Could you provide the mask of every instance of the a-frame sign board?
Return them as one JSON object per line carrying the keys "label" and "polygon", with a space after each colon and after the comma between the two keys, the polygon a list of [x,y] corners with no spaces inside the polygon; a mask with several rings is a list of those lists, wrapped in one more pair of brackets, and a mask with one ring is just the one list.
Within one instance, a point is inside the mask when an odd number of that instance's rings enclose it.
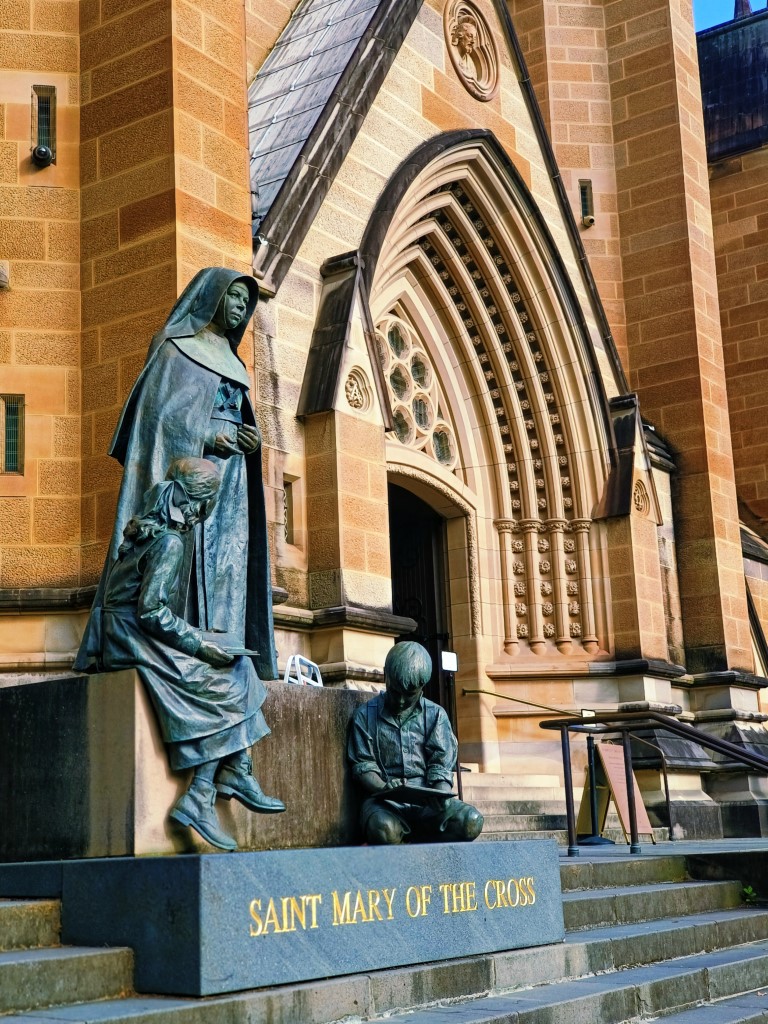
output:
{"label": "a-frame sign board", "polygon": [[[615,744],[596,743],[595,769],[597,798],[597,834],[602,835],[606,823],[611,797],[618,814],[626,842],[630,842],[630,820],[623,747]],[[592,834],[589,769],[588,768],[578,816],[576,832],[578,836],[588,836]],[[638,835],[650,835],[652,842],[656,842],[636,778],[632,771]]]}

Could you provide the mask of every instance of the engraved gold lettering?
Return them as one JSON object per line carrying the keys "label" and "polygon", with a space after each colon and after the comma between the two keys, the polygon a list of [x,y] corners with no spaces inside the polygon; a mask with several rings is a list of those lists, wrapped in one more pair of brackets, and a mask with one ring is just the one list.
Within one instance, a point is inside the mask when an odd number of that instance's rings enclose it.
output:
{"label": "engraved gold lettering", "polygon": [[366,908],[361,891],[358,889],[355,900],[352,923],[358,923],[358,918],[364,923],[370,922],[370,918],[366,912]]}
{"label": "engraved gold lettering", "polygon": [[274,899],[270,898],[264,920],[263,934],[268,934],[271,924],[273,933],[280,934],[283,930],[280,925]]}
{"label": "engraved gold lettering", "polygon": [[426,916],[428,906],[431,900],[432,885],[423,885],[421,886],[410,886],[406,892],[406,910],[410,917]]}
{"label": "engraved gold lettering", "polygon": [[466,889],[467,907],[467,911],[472,912],[476,911],[478,907],[476,892],[476,884],[474,881],[465,882]]}
{"label": "engraved gold lettering", "polygon": [[[295,931],[295,920],[293,916],[293,909],[291,906],[291,901],[296,902],[294,898],[290,897],[281,897],[282,921],[282,932],[288,932]],[[289,909],[291,910],[290,919],[290,923],[289,920]]]}
{"label": "engraved gold lettering", "polygon": [[302,929],[306,931],[306,905],[304,901],[306,897],[303,896],[298,899],[295,897],[290,897],[289,902],[291,914],[291,931],[296,930],[296,924],[297,920]]}
{"label": "engraved gold lettering", "polygon": [[383,888],[382,893],[387,906],[387,920],[393,920],[393,900],[396,892],[395,888],[391,889]]}
{"label": "engraved gold lettering", "polygon": [[309,894],[302,897],[310,906],[311,912],[311,920],[310,929],[318,929],[317,916],[317,906],[322,903],[322,894]]}
{"label": "engraved gold lettering", "polygon": [[529,892],[530,896],[530,905],[534,904],[536,900],[536,896],[534,886],[535,878],[529,876],[526,880],[526,886]]}
{"label": "engraved gold lettering", "polygon": [[509,902],[506,893],[506,884],[501,880],[495,880],[494,884],[496,888],[498,906],[503,907],[509,907]]}
{"label": "engraved gold lettering", "polygon": [[343,901],[340,901],[338,892],[335,889],[332,893],[333,903],[333,926],[338,926],[352,923],[350,902],[351,902],[351,892],[347,891],[344,895]]}
{"label": "engraved gold lettering", "polygon": [[374,916],[379,921],[383,920],[379,905],[381,898],[381,893],[377,890],[368,890],[368,920],[373,920]]}
{"label": "engraved gold lettering", "polygon": [[280,897],[278,902],[271,897],[264,913],[261,899],[253,899],[248,907],[253,922],[250,926],[250,935],[254,937],[272,933],[281,934],[298,930],[297,925],[303,930],[307,930],[307,909],[310,908],[310,929],[318,929],[317,908],[322,902],[322,894],[305,894],[297,897],[291,896]]}
{"label": "engraved gold lettering", "polygon": [[255,924],[250,924],[250,936],[254,937],[262,934],[263,928],[263,923],[260,915],[261,905],[261,900],[255,899],[251,901],[249,908],[250,914]]}
{"label": "engraved gold lettering", "polygon": [[[488,880],[484,887],[484,901],[487,908],[491,910],[496,909],[498,902],[496,898],[496,890],[495,886],[496,884],[494,880]],[[494,897],[494,902],[492,903],[489,897],[489,889]]]}
{"label": "engraved gold lettering", "polygon": [[[443,900],[443,913],[461,913],[474,911],[478,909],[476,886],[474,880],[450,883],[441,883],[439,887]],[[487,902],[487,884],[486,886],[486,904]]]}
{"label": "engraved gold lettering", "polygon": [[[506,888],[507,897],[509,906],[513,908],[518,906],[520,902],[520,891],[518,883],[515,879],[509,879]],[[514,900],[513,897],[513,886],[514,888]]]}
{"label": "engraved gold lettering", "polygon": [[449,906],[449,900],[451,889],[451,883],[440,883],[439,888],[440,892],[443,897],[443,913],[447,914],[451,912]]}

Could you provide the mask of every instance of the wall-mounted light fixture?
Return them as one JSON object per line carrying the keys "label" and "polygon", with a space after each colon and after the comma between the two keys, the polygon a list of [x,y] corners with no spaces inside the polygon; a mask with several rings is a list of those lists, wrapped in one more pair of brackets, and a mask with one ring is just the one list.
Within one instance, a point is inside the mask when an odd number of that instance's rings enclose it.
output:
{"label": "wall-mounted light fixture", "polygon": [[31,146],[31,159],[37,166],[42,168],[47,167],[56,162],[56,87],[46,85],[32,85]]}
{"label": "wall-mounted light fixture", "polygon": [[583,179],[579,181],[579,191],[581,215],[581,223],[586,228],[592,227],[595,223],[592,181],[588,179]]}

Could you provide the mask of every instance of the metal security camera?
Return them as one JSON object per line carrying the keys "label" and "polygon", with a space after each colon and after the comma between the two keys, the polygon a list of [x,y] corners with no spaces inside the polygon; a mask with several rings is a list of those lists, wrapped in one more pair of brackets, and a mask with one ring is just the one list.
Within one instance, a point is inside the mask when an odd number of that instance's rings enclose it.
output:
{"label": "metal security camera", "polygon": [[31,155],[32,161],[39,167],[44,168],[50,166],[53,161],[54,156],[51,148],[45,145],[38,145],[33,148]]}
{"label": "metal security camera", "polygon": [[590,214],[582,217],[582,223],[585,228],[591,228],[595,223],[595,216]]}

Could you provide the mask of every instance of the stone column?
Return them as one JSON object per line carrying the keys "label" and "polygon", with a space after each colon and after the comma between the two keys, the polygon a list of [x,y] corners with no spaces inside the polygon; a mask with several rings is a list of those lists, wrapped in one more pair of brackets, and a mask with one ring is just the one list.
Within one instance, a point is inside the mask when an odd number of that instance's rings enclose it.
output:
{"label": "stone column", "polygon": [[572,646],[570,631],[568,607],[567,582],[564,563],[565,559],[563,533],[568,524],[566,520],[560,519],[549,519],[545,523],[550,539],[551,558],[553,569],[553,581],[556,630],[556,644],[561,653],[567,654]]}
{"label": "stone column", "polygon": [[532,652],[539,654],[544,652],[545,648],[541,603],[538,540],[538,536],[541,524],[538,519],[522,519],[519,524],[524,536],[525,561],[528,590],[529,644]]}
{"label": "stone column", "polygon": [[513,558],[511,537],[517,525],[512,519],[498,519],[493,522],[499,536],[504,630],[504,652],[514,655],[518,653],[518,642],[516,630],[516,618],[514,588],[512,576],[512,566]]}
{"label": "stone column", "polygon": [[[566,558],[566,571],[571,577],[571,581],[577,585],[581,602],[582,643],[585,652],[594,653],[600,648],[596,631],[589,539],[591,519],[574,519],[569,526],[575,535],[576,558]],[[577,563],[574,572],[568,572],[572,562]]]}

